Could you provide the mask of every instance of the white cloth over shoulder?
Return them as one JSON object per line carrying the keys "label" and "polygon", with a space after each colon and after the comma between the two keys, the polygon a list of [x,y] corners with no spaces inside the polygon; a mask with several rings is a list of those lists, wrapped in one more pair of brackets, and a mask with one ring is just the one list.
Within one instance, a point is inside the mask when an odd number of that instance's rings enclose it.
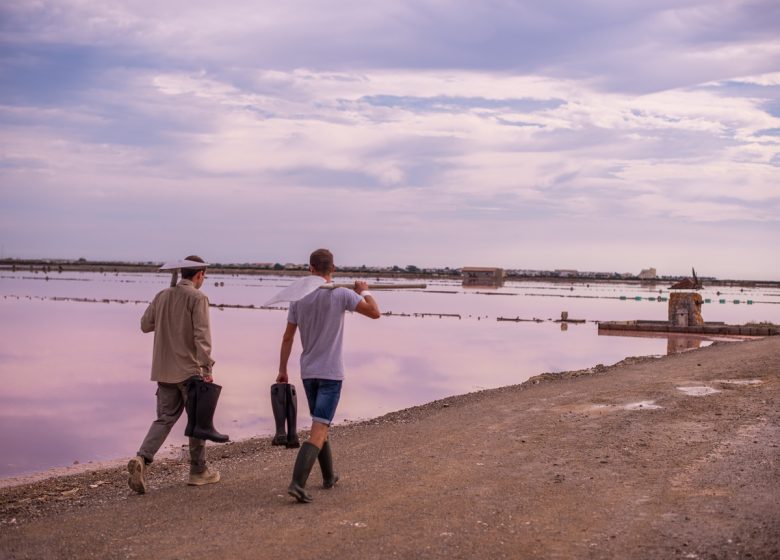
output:
{"label": "white cloth over shoulder", "polygon": [[278,293],[266,302],[263,306],[268,306],[280,302],[294,302],[299,300],[308,295],[326,283],[325,279],[319,276],[311,275],[297,280]]}

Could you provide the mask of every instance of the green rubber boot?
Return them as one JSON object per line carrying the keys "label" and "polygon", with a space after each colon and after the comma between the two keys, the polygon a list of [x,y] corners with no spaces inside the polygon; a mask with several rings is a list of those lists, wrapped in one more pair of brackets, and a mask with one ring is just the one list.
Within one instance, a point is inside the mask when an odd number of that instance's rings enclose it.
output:
{"label": "green rubber boot", "polygon": [[314,464],[321,450],[308,441],[302,444],[298,453],[294,467],[292,480],[288,488],[288,493],[301,503],[307,503],[312,502],[312,496],[305,491],[305,485]]}
{"label": "green rubber boot", "polygon": [[323,480],[323,487],[327,489],[331,488],[338,482],[339,478],[338,474],[336,474],[333,467],[333,463],[330,442],[326,440],[318,456],[318,461],[321,469]]}
{"label": "green rubber boot", "polygon": [[272,445],[286,445],[287,441],[287,434],[285,428],[287,414],[286,383],[276,383],[271,385],[271,398],[272,410],[275,422],[276,433],[272,440]]}
{"label": "green rubber boot", "polygon": [[286,392],[286,410],[287,432],[287,437],[285,445],[288,448],[298,448],[300,444],[297,432],[297,394],[294,385],[288,383],[285,388]]}

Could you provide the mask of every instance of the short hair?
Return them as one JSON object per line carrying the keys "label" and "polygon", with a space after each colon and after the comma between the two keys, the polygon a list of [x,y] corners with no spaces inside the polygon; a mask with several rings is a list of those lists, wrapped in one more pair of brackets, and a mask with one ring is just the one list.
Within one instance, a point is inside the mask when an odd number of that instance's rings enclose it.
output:
{"label": "short hair", "polygon": [[[192,280],[197,273],[201,271],[205,270],[205,267],[200,267],[198,268],[182,268],[181,273],[182,279]],[[196,255],[190,255],[185,258],[185,260],[197,262],[205,263],[204,259]]]}
{"label": "short hair", "polygon": [[311,253],[309,263],[314,269],[317,274],[330,274],[335,270],[333,254],[328,249],[318,249]]}

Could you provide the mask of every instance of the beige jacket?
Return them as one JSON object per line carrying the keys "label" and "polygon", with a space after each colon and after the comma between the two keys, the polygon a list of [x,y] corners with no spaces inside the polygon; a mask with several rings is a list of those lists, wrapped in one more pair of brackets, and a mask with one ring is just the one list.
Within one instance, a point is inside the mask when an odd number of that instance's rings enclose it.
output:
{"label": "beige jacket", "polygon": [[179,383],[194,375],[205,375],[211,373],[214,362],[211,358],[211,342],[209,312],[209,302],[207,296],[194,287],[191,280],[181,280],[176,286],[164,290],[158,293],[141,318],[141,330],[146,333],[154,331],[154,339],[151,377],[152,381],[171,383]]}

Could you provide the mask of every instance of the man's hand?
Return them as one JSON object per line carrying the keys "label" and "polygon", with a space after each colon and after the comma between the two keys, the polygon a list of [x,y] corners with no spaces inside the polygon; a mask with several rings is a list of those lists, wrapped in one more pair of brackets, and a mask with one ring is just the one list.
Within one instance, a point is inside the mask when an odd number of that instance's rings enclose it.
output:
{"label": "man's hand", "polygon": [[291,323],[288,322],[283,337],[280,352],[280,359],[278,371],[278,375],[276,379],[276,383],[287,383],[288,381],[287,367],[293,344],[297,328],[297,324]]}
{"label": "man's hand", "polygon": [[364,291],[368,289],[368,283],[364,281],[356,280],[355,283],[354,287],[354,291],[358,294],[360,294]]}
{"label": "man's hand", "polygon": [[372,319],[377,319],[382,315],[377,302],[371,293],[368,289],[368,284],[363,281],[355,281],[355,285],[354,289],[357,294],[362,296],[363,298],[357,305],[355,309],[356,312]]}
{"label": "man's hand", "polygon": [[212,383],[213,381],[213,376],[212,374],[208,374],[202,376],[203,381],[207,383]]}

